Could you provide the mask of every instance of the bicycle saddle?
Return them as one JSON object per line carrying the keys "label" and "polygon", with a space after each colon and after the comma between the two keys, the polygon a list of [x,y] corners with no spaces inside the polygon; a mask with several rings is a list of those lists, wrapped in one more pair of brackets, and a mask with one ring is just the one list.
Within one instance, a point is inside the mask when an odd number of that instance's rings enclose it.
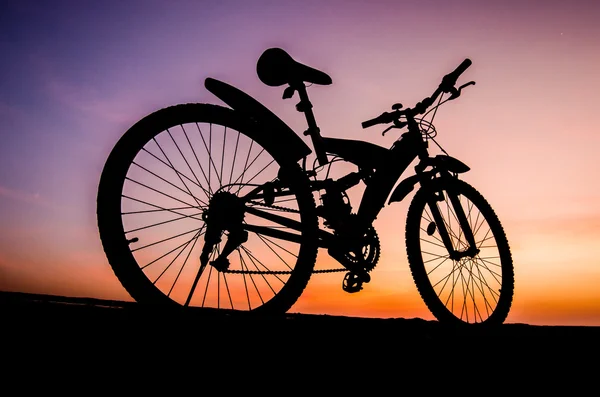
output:
{"label": "bicycle saddle", "polygon": [[332,83],[332,78],[325,73],[296,61],[285,51],[279,48],[270,48],[264,51],[257,62],[257,73],[259,78],[264,84],[274,87],[292,83],[305,82],[321,85],[328,85]]}

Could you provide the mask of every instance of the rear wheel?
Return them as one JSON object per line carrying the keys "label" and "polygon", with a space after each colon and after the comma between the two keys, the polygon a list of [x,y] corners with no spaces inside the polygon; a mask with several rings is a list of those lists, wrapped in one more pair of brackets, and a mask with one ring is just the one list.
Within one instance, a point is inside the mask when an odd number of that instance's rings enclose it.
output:
{"label": "rear wheel", "polygon": [[[465,182],[457,179],[436,180],[431,188],[421,188],[415,195],[409,207],[406,228],[406,245],[410,269],[421,296],[432,313],[440,322],[464,325],[469,324],[500,324],[504,322],[511,307],[514,288],[514,274],[512,258],[508,242],[503,228],[497,216],[490,205],[478,191]],[[454,251],[465,252],[470,247],[459,224],[455,209],[448,196],[449,190],[457,196],[474,236],[478,253],[474,255],[466,255],[458,259],[452,259],[440,235],[440,225],[436,223],[428,203],[435,192],[441,192],[443,199],[435,202],[451,240]]]}
{"label": "rear wheel", "polygon": [[[317,253],[317,219],[314,201],[307,178],[297,163],[279,160],[260,145],[262,135],[258,135],[233,110],[209,104],[185,104],[162,109],[142,119],[125,133],[110,153],[102,173],[97,196],[97,214],[100,237],[109,262],[119,280],[135,300],[141,303],[277,313],[285,312],[297,301],[311,276]],[[210,225],[215,242],[208,251],[208,264],[201,266],[200,258],[205,242],[207,223],[217,218],[223,220]],[[224,250],[230,238],[232,253],[220,258],[221,267],[212,265]],[[251,191],[257,192],[251,201],[243,198]],[[230,216],[236,210],[239,217]]]}

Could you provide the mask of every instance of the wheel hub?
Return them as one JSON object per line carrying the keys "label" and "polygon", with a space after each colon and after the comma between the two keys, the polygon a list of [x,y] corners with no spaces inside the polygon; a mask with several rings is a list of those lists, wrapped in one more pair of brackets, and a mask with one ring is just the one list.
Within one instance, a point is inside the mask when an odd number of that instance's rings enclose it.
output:
{"label": "wheel hub", "polygon": [[479,254],[480,250],[474,246],[470,246],[468,249],[460,251],[456,250],[450,253],[450,259],[457,261],[459,261],[464,258],[466,257],[473,258],[477,255]]}
{"label": "wheel hub", "polygon": [[231,193],[222,191],[214,194],[209,203],[208,209],[204,212],[202,216],[208,227],[222,230],[230,230],[242,224],[244,216],[244,202],[238,197]]}

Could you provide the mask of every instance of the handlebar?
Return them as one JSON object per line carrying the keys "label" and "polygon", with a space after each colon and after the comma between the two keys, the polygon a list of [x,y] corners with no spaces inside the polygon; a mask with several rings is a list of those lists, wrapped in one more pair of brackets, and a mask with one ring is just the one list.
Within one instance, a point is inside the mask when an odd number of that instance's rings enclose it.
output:
{"label": "handlebar", "polygon": [[[442,78],[442,81],[432,96],[421,101],[412,109],[408,108],[403,110],[396,110],[393,112],[385,112],[375,118],[362,122],[361,125],[363,129],[379,124],[387,124],[410,112],[412,114],[421,114],[425,112],[427,108],[431,106],[437,97],[443,92],[452,93],[451,99],[457,98],[461,91],[455,88],[456,82],[460,76],[473,62],[467,57],[456,69]],[[461,87],[462,88],[475,82],[471,82]]]}

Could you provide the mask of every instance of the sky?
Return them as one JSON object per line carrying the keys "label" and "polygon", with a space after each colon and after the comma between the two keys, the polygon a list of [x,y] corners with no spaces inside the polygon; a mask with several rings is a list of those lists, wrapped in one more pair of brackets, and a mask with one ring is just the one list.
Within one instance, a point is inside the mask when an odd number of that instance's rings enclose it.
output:
{"label": "sky", "polygon": [[[0,10],[0,290],[131,300],[108,265],[99,238],[96,220],[96,191],[105,160],[120,136],[140,118],[160,108],[179,103],[198,102],[221,104],[202,84],[207,77],[221,79],[252,95],[302,135],[306,123],[290,101],[281,100],[282,88],[265,87],[256,76],[256,61],[266,48],[282,47],[296,59],[330,74],[334,84],[308,88],[316,118],[324,136],[365,140],[388,148],[398,137],[391,132],[383,137],[377,127],[363,130],[359,123],[380,114],[398,101],[409,107],[434,91],[441,78],[467,57],[474,62],[458,82],[477,81],[458,99],[440,108],[435,120],[439,141],[446,151],[472,168],[463,178],[478,189],[492,205],[504,226],[512,250],[515,269],[515,296],[507,322],[541,325],[600,325],[600,187],[598,183],[600,135],[595,121],[600,67],[600,2],[579,0],[481,1],[461,0],[331,1],[232,1],[47,1],[4,0]],[[404,226],[408,200],[388,206],[374,224],[381,239],[382,255],[369,284],[357,295],[341,291],[341,275],[314,275],[292,312],[372,317],[433,318],[422,301],[410,275],[404,243]]]}

